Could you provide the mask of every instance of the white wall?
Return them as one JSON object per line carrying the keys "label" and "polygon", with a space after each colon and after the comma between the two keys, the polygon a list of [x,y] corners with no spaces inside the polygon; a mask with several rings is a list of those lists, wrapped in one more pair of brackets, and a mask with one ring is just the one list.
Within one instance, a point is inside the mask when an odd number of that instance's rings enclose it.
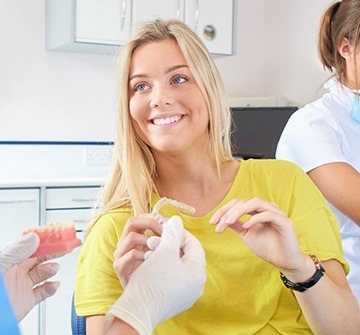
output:
{"label": "white wall", "polygon": [[[114,57],[107,55],[83,54],[57,52],[49,52],[45,50],[45,0],[0,0],[0,140],[66,140],[107,141],[113,139],[116,102],[116,83]],[[322,82],[330,75],[323,71],[320,63],[317,58],[316,38],[319,19],[323,11],[332,0],[238,0],[237,23],[236,55],[228,57],[220,57],[215,60],[221,72],[230,97],[280,95],[286,97],[290,104],[301,106],[321,95]]]}

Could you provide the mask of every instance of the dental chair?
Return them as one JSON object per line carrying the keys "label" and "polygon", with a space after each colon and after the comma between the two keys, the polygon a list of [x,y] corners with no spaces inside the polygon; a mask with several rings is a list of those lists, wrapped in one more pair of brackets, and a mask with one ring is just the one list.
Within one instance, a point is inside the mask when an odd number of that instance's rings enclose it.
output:
{"label": "dental chair", "polygon": [[86,317],[84,316],[78,316],[76,313],[75,307],[74,304],[74,293],[72,298],[71,315],[71,323],[72,335],[86,335]]}

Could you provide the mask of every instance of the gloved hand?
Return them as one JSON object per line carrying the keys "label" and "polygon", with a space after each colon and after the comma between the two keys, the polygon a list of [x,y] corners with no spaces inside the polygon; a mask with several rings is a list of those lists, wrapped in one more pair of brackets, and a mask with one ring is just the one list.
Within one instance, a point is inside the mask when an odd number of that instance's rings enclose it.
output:
{"label": "gloved hand", "polygon": [[[130,279],[122,295],[108,311],[105,322],[105,330],[108,329],[115,317],[117,317],[130,325],[141,335],[151,335],[158,323],[170,318],[191,307],[202,294],[206,280],[206,266],[205,253],[199,241],[192,235],[184,230],[181,218],[177,216],[173,216],[164,224],[163,231],[159,244],[133,274]],[[180,246],[184,254],[180,259]]]}
{"label": "gloved hand", "polygon": [[54,256],[39,258],[28,258],[35,252],[39,245],[40,241],[38,235],[34,233],[29,233],[3,250],[0,255],[0,262],[4,277],[4,281],[7,288],[8,294],[18,321],[22,320],[35,305],[53,295],[59,287],[60,282],[46,282],[41,285],[37,286],[36,285],[48,279],[56,274],[59,268],[58,263],[51,263],[41,264]]}

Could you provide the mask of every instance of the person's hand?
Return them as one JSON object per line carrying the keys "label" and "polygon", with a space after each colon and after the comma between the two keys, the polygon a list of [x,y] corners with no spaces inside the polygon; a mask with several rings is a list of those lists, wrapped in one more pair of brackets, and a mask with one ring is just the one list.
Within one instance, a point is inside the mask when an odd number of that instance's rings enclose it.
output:
{"label": "person's hand", "polygon": [[[216,231],[221,234],[228,227],[234,230],[243,240],[248,247],[257,255],[261,258],[277,267],[280,271],[295,271],[302,266],[306,258],[299,248],[299,244],[291,221],[285,214],[276,204],[270,203],[258,198],[254,198],[249,200],[234,199],[224,206],[215,212],[210,222],[212,224],[217,224]],[[245,220],[241,222],[240,218]]]}
{"label": "person's hand", "polygon": [[40,285],[39,284],[53,276],[57,273],[59,266],[57,263],[50,263],[42,264],[43,262],[56,256],[55,255],[39,258],[28,258],[35,252],[39,245],[39,238],[37,234],[33,233],[29,233],[10,245],[1,252],[0,258],[1,266],[4,276],[4,281],[7,288],[8,294],[18,321],[21,321],[35,305],[53,295],[59,287],[60,282],[46,282]]}
{"label": "person's hand", "polygon": [[[151,241],[156,239],[160,242],[141,265],[137,269],[130,278],[124,292],[116,302],[109,310],[106,317],[106,328],[107,330],[116,316],[131,326],[141,335],[150,335],[158,323],[166,320],[191,307],[202,294],[206,280],[206,266],[205,253],[199,241],[192,235],[184,230],[182,220],[177,216],[172,216],[164,225],[161,238],[155,237],[149,239],[149,243],[154,245]],[[180,259],[180,247],[183,251],[183,255]]]}
{"label": "person's hand", "polygon": [[162,231],[162,225],[150,214],[145,214],[138,217],[132,217],[128,219],[121,236],[118,242],[117,247],[114,253],[114,261],[113,266],[124,289],[125,288],[134,271],[141,265],[144,260],[144,255],[150,249],[147,245],[147,241],[149,237],[144,234],[147,229],[150,229],[160,235]]}

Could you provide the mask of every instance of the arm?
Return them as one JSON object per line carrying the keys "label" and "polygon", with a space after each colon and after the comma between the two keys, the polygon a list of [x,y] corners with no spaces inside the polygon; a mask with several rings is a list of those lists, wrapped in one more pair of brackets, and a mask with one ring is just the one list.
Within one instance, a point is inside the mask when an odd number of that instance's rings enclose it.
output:
{"label": "arm", "polygon": [[116,318],[111,325],[107,333],[105,334],[110,335],[120,335],[118,334],[125,335],[139,335],[139,333],[132,327],[128,324],[121,320],[117,318]]}
{"label": "arm", "polygon": [[340,211],[347,216],[358,225],[360,226],[360,173],[350,165],[346,163],[330,163],[318,167],[308,172],[309,176],[323,194],[326,199]]}
{"label": "arm", "polygon": [[[220,234],[228,227],[232,228],[254,253],[283,272],[288,279],[296,283],[305,282],[311,278],[315,272],[315,265],[309,256],[301,252],[297,238],[291,221],[277,205],[269,203],[258,198],[247,200],[234,199],[216,212],[210,222],[217,225],[216,230]],[[305,315],[311,329],[316,335],[358,334],[360,325],[359,306],[346,281],[345,274],[339,262],[335,260],[324,261],[325,274],[314,286],[304,292],[295,292],[296,297]],[[240,218],[247,214],[252,216],[245,222],[241,222]]]}

